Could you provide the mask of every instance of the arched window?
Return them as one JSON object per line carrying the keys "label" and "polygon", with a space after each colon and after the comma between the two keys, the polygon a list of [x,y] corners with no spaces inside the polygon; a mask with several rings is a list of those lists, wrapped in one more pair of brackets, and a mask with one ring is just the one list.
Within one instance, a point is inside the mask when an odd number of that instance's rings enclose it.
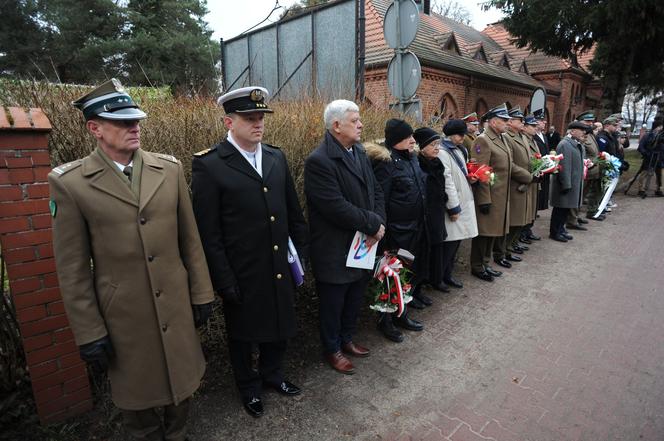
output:
{"label": "arched window", "polygon": [[[567,114],[566,112],[565,118],[563,123],[563,127],[560,128],[560,130],[564,130],[564,128],[568,126],[572,119],[572,116],[571,109],[568,109]],[[563,133],[562,131],[561,134]]]}
{"label": "arched window", "polygon": [[440,107],[440,112],[441,120],[446,121],[450,119],[458,118],[458,108],[456,103],[452,96],[448,92],[442,96]]}
{"label": "arched window", "polygon": [[475,108],[475,112],[477,113],[478,117],[480,117],[485,114],[488,110],[488,107],[484,99],[480,98],[479,98],[476,103]]}

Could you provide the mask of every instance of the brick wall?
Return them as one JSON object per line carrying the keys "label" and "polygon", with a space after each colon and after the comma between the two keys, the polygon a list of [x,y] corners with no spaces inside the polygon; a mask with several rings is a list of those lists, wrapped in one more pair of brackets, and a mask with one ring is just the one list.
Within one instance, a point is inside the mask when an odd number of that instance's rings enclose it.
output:
{"label": "brick wall", "polygon": [[[422,102],[423,121],[427,122],[435,115],[440,115],[443,99],[446,103],[444,121],[450,118],[459,118],[478,109],[486,105],[485,111],[491,108],[506,102],[513,106],[520,106],[525,111],[529,104],[532,90],[528,88],[486,81],[429,67],[422,67],[422,80],[417,90],[417,95]],[[367,70],[365,77],[365,96],[374,104],[378,106],[386,106],[390,103],[396,102],[387,85],[387,67],[380,67]],[[558,96],[549,94],[546,108],[551,116],[554,112],[555,106]]]}
{"label": "brick wall", "polygon": [[48,142],[51,125],[40,109],[0,108],[0,239],[10,285],[10,290],[15,307],[40,422],[47,423],[58,421],[93,408],[86,367],[79,357],[78,350],[68,323],[58,285],[53,255],[51,222],[47,176],[51,169]]}

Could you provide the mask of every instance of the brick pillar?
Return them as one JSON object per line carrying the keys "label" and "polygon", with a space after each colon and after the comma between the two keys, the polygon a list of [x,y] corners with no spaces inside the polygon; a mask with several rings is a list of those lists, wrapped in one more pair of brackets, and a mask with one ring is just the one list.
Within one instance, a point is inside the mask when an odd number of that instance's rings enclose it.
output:
{"label": "brick pillar", "polygon": [[92,408],[92,398],[85,364],[81,360],[65,313],[56,275],[52,246],[52,233],[47,176],[51,169],[48,142],[51,125],[40,109],[0,108],[0,241],[9,279],[11,293],[16,311],[39,418],[43,424],[59,421]]}

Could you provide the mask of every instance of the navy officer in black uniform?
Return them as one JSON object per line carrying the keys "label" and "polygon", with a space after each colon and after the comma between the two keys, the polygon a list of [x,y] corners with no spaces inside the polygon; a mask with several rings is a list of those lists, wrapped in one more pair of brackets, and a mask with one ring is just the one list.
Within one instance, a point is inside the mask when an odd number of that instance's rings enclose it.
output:
{"label": "navy officer in black uniform", "polygon": [[[284,153],[277,147],[262,143],[265,114],[273,112],[265,102],[269,92],[261,87],[247,87],[232,91],[220,97],[218,102],[225,110],[224,124],[228,130],[227,138],[219,144],[194,155],[192,167],[192,186],[194,210],[214,289],[223,300],[231,364],[244,406],[248,413],[256,417],[263,415],[262,386],[270,387],[285,395],[297,395],[301,390],[283,377],[282,364],[287,340],[295,335],[294,284],[288,260],[288,244],[290,236],[300,256],[306,258],[307,228]],[[252,352],[256,346],[259,350],[258,372],[252,367]]]}

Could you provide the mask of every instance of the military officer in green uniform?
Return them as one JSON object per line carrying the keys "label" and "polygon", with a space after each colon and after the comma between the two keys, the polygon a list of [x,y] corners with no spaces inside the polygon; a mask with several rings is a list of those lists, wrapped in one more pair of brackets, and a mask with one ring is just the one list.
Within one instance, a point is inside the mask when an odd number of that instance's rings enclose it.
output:
{"label": "military officer in green uniform", "polygon": [[[587,209],[586,218],[599,221],[605,220],[605,214],[600,214],[598,218],[593,217],[597,211],[603,195],[601,185],[601,172],[600,167],[592,167],[588,169],[586,182],[584,186]],[[585,157],[594,162],[599,153],[599,148],[595,134],[591,130],[586,136],[583,144],[585,151]],[[595,114],[591,111],[585,111],[577,117],[577,121],[579,121],[592,128],[596,119]],[[574,210],[577,217],[577,224],[587,222],[582,220],[578,214],[578,210]],[[568,217],[568,224],[574,225],[573,220]]]}
{"label": "military officer in green uniform", "polygon": [[513,161],[509,184],[510,188],[509,209],[510,214],[509,221],[509,234],[494,241],[494,263],[507,268],[511,267],[511,262],[521,262],[521,257],[512,254],[523,254],[527,247],[519,245],[518,241],[522,230],[530,221],[530,214],[532,210],[531,185],[533,178],[529,170],[530,166],[530,155],[528,145],[522,136],[524,114],[518,106],[509,110],[509,118],[506,131],[503,136],[506,144],[510,149]]}
{"label": "military officer in green uniform", "polygon": [[464,155],[468,161],[468,154],[472,149],[473,146],[476,139],[479,134],[479,125],[480,123],[477,114],[474,112],[463,117],[462,119],[466,125],[467,133],[464,135],[463,144],[466,150]]}
{"label": "military officer in green uniform", "polygon": [[506,129],[507,120],[511,118],[504,104],[490,110],[481,118],[487,122],[487,128],[475,141],[471,155],[478,163],[492,167],[496,178],[493,184],[478,181],[474,186],[474,197],[479,235],[472,239],[471,250],[471,273],[482,280],[493,281],[495,277],[501,276],[502,272],[494,270],[489,265],[494,242],[509,233],[509,220],[510,178],[512,171],[512,154],[502,137]]}
{"label": "military officer in green uniform", "polygon": [[147,117],[114,78],[72,103],[83,112],[88,130],[96,140],[97,148],[85,158],[54,168],[49,176],[56,268],[66,310],[82,359],[99,369],[108,370],[113,401],[122,411],[126,430],[136,439],[182,441],[186,438],[186,423],[189,399],[198,388],[205,369],[205,362],[195,327],[207,322],[214,297],[181,163],[172,156],[147,152],[140,149],[140,120]]}

